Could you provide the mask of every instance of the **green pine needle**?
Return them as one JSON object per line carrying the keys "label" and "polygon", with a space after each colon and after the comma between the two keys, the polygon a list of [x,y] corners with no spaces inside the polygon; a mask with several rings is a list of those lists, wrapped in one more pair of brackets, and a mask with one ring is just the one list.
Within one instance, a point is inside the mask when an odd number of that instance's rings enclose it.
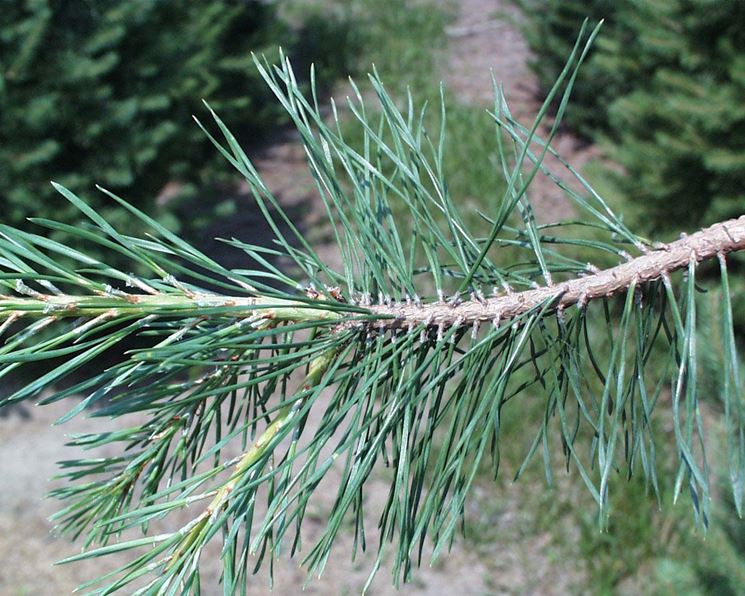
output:
{"label": "green pine needle", "polygon": [[[42,235],[0,227],[1,377],[16,372],[23,364],[49,359],[48,371],[1,400],[0,406],[43,395],[41,404],[82,395],[61,422],[81,413],[123,419],[118,431],[72,436],[69,444],[89,450],[115,445],[119,455],[60,462],[67,484],[53,493],[68,505],[54,517],[60,530],[83,540],[85,550],[64,563],[131,550],[131,560],[119,570],[85,585],[96,593],[199,593],[199,562],[207,543],[221,539],[224,593],[244,593],[253,568],[284,554],[300,552],[310,574],[321,574],[338,533],[355,530],[355,551],[368,548],[363,515],[364,488],[375,468],[390,467],[390,493],[377,521],[381,533],[373,575],[386,552],[393,558],[395,581],[407,580],[430,543],[433,561],[450,547],[473,482],[485,467],[498,475],[503,408],[520,408],[527,396],[544,404],[543,420],[524,429],[528,447],[517,476],[538,456],[552,480],[553,453],[559,446],[598,504],[601,526],[610,514],[608,488],[613,475],[641,473],[658,494],[655,418],[671,419],[678,460],[675,495],[687,490],[702,524],[710,518],[710,484],[697,386],[697,287],[700,261],[718,257],[720,265],[724,374],[722,394],[734,499],[741,512],[745,477],[745,432],[737,345],[729,293],[726,253],[745,247],[745,220],[733,220],[660,248],[633,234],[576,172],[586,196],[565,188],[581,213],[581,221],[538,226],[525,192],[536,175],[549,172],[543,163],[594,31],[578,45],[531,128],[514,121],[496,84],[495,142],[508,185],[491,212],[481,214],[486,233],[469,228],[470,216],[449,190],[443,174],[445,127],[434,138],[410,100],[403,112],[375,74],[369,78],[380,116],[372,117],[360,92],[348,107],[363,135],[361,148],[345,142],[335,108],[329,123],[300,91],[286,59],[276,68],[256,58],[258,70],[297,126],[343,262],[341,272],[327,266],[282,208],[224,123],[211,111],[222,141],[203,127],[219,151],[241,172],[276,238],[272,248],[228,240],[257,264],[254,269],[228,270],[113,194],[103,191],[141,222],[145,238],[123,236],[69,189],[55,187],[92,222],[77,228],[38,218],[34,223],[131,260],[131,271],[122,271]],[[332,468],[339,477],[336,499],[314,545],[300,545],[300,529],[315,490]],[[151,536],[153,526],[186,507],[192,518],[177,530]],[[106,370],[85,367],[116,346],[131,348]],[[536,135],[553,99],[561,106],[547,140]],[[56,382],[83,368],[82,380],[62,389]],[[615,264],[603,272],[577,256]],[[287,258],[293,267],[278,268],[275,257]],[[660,404],[669,387],[672,407]]]}

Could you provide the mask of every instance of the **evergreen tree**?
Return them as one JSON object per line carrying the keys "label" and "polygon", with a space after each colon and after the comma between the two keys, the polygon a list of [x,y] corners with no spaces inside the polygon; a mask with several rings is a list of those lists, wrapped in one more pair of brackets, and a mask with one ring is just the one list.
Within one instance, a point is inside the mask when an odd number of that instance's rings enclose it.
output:
{"label": "evergreen tree", "polygon": [[[423,113],[410,100],[402,113],[376,76],[370,79],[382,116],[369,121],[366,95],[359,92],[349,106],[363,132],[363,145],[355,150],[300,89],[286,59],[276,69],[259,62],[259,72],[297,126],[342,259],[341,271],[333,270],[316,253],[260,179],[253,164],[216,113],[211,112],[222,139],[210,137],[227,160],[242,173],[276,236],[273,249],[230,240],[258,265],[229,271],[139,210],[105,190],[104,194],[127,210],[148,236],[123,235],[95,210],[62,185],[55,188],[92,223],[72,228],[45,218],[33,221],[138,264],[145,274],[132,274],[38,234],[2,225],[0,237],[0,314],[5,341],[0,351],[0,377],[47,358],[52,367],[1,401],[2,406],[33,397],[131,336],[148,343],[103,372],[88,368],[82,381],[44,396],[42,404],[82,394],[65,419],[84,413],[130,421],[119,430],[72,437],[71,444],[88,449],[119,447],[119,454],[62,462],[69,484],[55,493],[69,504],[57,517],[60,529],[84,538],[86,550],[67,562],[130,550],[133,559],[115,574],[100,578],[101,592],[200,593],[199,561],[206,543],[221,539],[224,593],[245,593],[255,554],[260,562],[300,550],[299,531],[315,490],[332,467],[340,474],[337,498],[316,542],[303,552],[310,574],[323,570],[338,532],[355,532],[354,552],[367,546],[362,508],[366,483],[376,465],[389,465],[391,488],[378,520],[381,533],[375,570],[387,548],[393,550],[395,581],[409,578],[428,538],[433,544],[433,559],[441,555],[462,523],[469,489],[482,465],[499,473],[501,425],[506,408],[521,408],[527,396],[541,400],[546,412],[537,425],[523,428],[530,445],[518,474],[538,455],[551,478],[552,452],[558,448],[597,502],[601,526],[608,522],[609,482],[617,473],[643,475],[653,492],[659,491],[655,445],[668,438],[675,451],[675,496],[688,492],[698,522],[706,524],[710,514],[710,472],[700,406],[698,308],[701,264],[711,261],[718,266],[718,329],[706,351],[720,353],[721,377],[717,389],[722,405],[733,502],[741,513],[745,474],[745,418],[729,288],[729,254],[745,248],[745,217],[723,222],[669,244],[655,244],[633,233],[577,174],[586,192],[567,191],[584,220],[538,226],[525,193],[535,175],[550,173],[543,164],[592,36],[585,46],[578,44],[529,130],[513,120],[501,93],[494,103],[495,141],[507,189],[483,215],[484,231],[467,227],[464,206],[451,196],[443,174],[445,114],[439,132],[425,130]],[[154,523],[187,506],[193,519],[177,529],[153,535]],[[555,98],[561,107],[546,139],[535,133]],[[613,261],[605,271],[572,255],[578,244],[597,262]],[[276,269],[267,259],[280,254],[294,264],[294,271]],[[227,445],[239,444],[243,454],[233,459],[224,456]],[[666,419],[670,435],[653,423]]]}
{"label": "evergreen tree", "polygon": [[[131,198],[132,203],[152,212],[161,207],[155,200],[166,183],[175,180],[184,185],[217,181],[221,164],[190,118],[201,109],[201,99],[207,99],[233,123],[238,137],[254,139],[275,127],[284,117],[252,69],[251,51],[264,51],[280,43],[293,48],[296,34],[278,18],[274,4],[256,0],[193,2],[186,0],[104,0],[93,2],[71,2],[60,0],[26,0],[4,3],[0,16],[0,198],[5,222],[23,226],[26,218],[54,199],[49,180],[54,179],[79,192],[99,182]],[[94,198],[94,206],[118,229],[130,233],[137,224],[123,210]],[[59,220],[72,225],[81,219],[72,207],[55,214]],[[323,47],[305,33],[299,39]],[[167,222],[173,227],[177,223],[171,214]],[[169,211],[158,210],[160,219]],[[322,55],[312,57],[323,64]]]}
{"label": "evergreen tree", "polygon": [[619,1],[561,2],[547,9],[539,1],[519,0],[527,20],[525,31],[529,44],[536,54],[534,66],[543,84],[550,84],[558,74],[564,57],[574,41],[577,26],[588,13],[596,19],[606,18],[601,35],[576,88],[574,106],[567,114],[567,121],[589,136],[606,140],[603,145],[610,157],[623,166],[623,171],[614,180],[636,208],[637,224],[649,230],[668,231],[704,225],[741,213],[745,204],[745,115],[741,99],[745,91],[745,5],[738,2],[702,0]]}
{"label": "evergreen tree", "polygon": [[641,214],[659,230],[690,229],[742,213],[745,203],[745,108],[741,99],[745,94],[745,5],[737,2],[713,2],[709,0],[667,0],[663,2],[641,3],[623,13],[624,22],[636,41],[631,45],[618,45],[600,53],[604,60],[603,69],[612,70],[621,62],[633,62],[639,65],[632,89],[608,105],[610,155],[624,167],[624,175],[616,177],[623,192],[644,207]]}
{"label": "evergreen tree", "polygon": [[622,19],[616,17],[622,3],[611,0],[565,0],[548,3],[538,0],[512,0],[525,17],[520,23],[523,35],[533,55],[529,63],[544,91],[552,87],[565,64],[566,56],[570,53],[576,39],[579,24],[587,17],[594,25],[604,18],[603,34],[597,40],[574,89],[572,107],[565,115],[564,121],[582,134],[590,136],[607,126],[607,106],[616,96],[629,89],[628,72],[618,62],[614,68],[607,68],[597,55],[601,47],[614,46],[616,38],[621,38]]}

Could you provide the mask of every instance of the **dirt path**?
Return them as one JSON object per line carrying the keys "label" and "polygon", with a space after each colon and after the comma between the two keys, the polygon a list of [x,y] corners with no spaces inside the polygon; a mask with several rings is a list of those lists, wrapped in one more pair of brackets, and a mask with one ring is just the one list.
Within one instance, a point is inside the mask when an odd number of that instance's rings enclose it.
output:
{"label": "dirt path", "polygon": [[[50,425],[65,410],[57,405],[34,410],[32,418],[21,417],[17,411],[0,419],[0,561],[0,595],[63,594],[115,564],[116,558],[53,568],[53,562],[76,551],[67,540],[52,537],[48,518],[57,508],[57,503],[42,497],[51,485],[46,479],[58,472],[54,461],[74,456],[63,447],[65,434],[90,431],[98,427],[98,421],[79,418],[61,428]],[[504,538],[489,547],[490,556],[473,552],[459,543],[437,566],[420,568],[416,580],[401,592],[415,595],[519,593],[565,593],[575,577],[562,571],[551,559],[550,541],[542,535],[522,535],[518,521],[524,514],[515,500],[508,498],[498,517],[488,523],[498,524]],[[518,31],[499,16],[499,11],[510,10],[501,0],[461,0],[459,14],[448,30],[450,39],[449,54],[443,68],[443,78],[462,101],[487,107],[492,103],[490,69],[503,81],[514,112],[522,119],[535,112],[536,81],[526,66],[529,53]],[[255,160],[267,184],[286,207],[303,220],[309,235],[322,228],[323,214],[305,165],[303,152],[293,137],[267,148]],[[363,586],[373,559],[369,555],[356,563],[349,562],[350,537],[339,539],[335,557],[322,578],[311,583],[305,591],[310,594],[356,594]],[[532,197],[541,218],[549,219],[571,213],[569,205],[552,185],[539,181]],[[275,594],[297,593],[305,578],[305,572],[297,567],[297,561],[281,560],[275,568]],[[324,522],[324,514],[337,494],[332,477],[320,494],[307,526],[307,545]],[[555,146],[577,166],[583,165],[592,152],[583,149],[570,135],[562,134]],[[373,512],[381,506],[390,485],[380,473],[368,485],[368,505]],[[205,594],[222,594],[215,582],[218,571],[215,552],[205,554]],[[389,563],[379,573],[370,594],[392,594]],[[268,593],[266,574],[258,576],[252,594]],[[330,264],[338,264],[338,254],[329,246],[320,250]],[[368,543],[376,545],[377,537],[372,530]],[[375,514],[369,517],[369,529],[375,528]],[[250,202],[238,209],[250,209]]]}
{"label": "dirt path", "polygon": [[[540,108],[542,99],[537,79],[528,67],[530,52],[519,30],[514,24],[522,17],[508,0],[457,0],[458,16],[446,31],[449,37],[447,65],[443,76],[448,86],[460,100],[466,103],[492,109],[494,101],[492,75],[503,86],[511,112],[524,125],[529,126]],[[528,196],[540,221],[553,221],[574,215],[574,208],[560,189],[545,176],[539,175],[534,179]],[[594,147],[583,142],[570,132],[562,129],[552,143],[552,147],[566,160],[579,170],[598,154]],[[555,158],[547,157],[545,164],[573,188],[578,188],[571,176]],[[551,123],[550,118],[538,131],[545,139]]]}

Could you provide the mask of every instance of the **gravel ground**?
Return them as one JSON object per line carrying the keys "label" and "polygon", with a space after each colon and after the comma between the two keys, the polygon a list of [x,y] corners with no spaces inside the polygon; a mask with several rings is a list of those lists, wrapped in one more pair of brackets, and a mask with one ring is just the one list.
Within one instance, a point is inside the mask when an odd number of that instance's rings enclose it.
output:
{"label": "gravel ground", "polygon": [[[65,410],[57,405],[31,410],[15,410],[0,419],[0,556],[0,595],[66,594],[82,582],[126,560],[122,557],[54,567],[52,563],[77,551],[66,539],[53,536],[48,518],[59,505],[43,496],[54,485],[47,480],[57,473],[56,460],[75,456],[64,445],[66,434],[98,430],[101,422],[79,417],[63,427],[51,425]],[[422,567],[413,583],[402,588],[402,593],[414,595],[520,593],[560,594],[569,592],[577,577],[553,559],[550,537],[525,532],[520,522],[524,515],[515,496],[501,495],[507,499],[497,518],[488,523],[499,525],[502,540],[476,552],[457,542],[452,552],[433,567]],[[530,55],[518,31],[499,16],[501,11],[510,11],[501,0],[461,0],[458,17],[449,29],[450,50],[442,72],[448,86],[465,102],[487,107],[492,103],[490,70],[503,82],[515,114],[523,120],[535,111],[537,83],[525,64]],[[264,150],[256,161],[266,182],[284,204],[304,219],[306,228],[312,232],[323,217],[306,170],[302,151],[291,137]],[[352,539],[342,538],[336,546],[337,554],[321,579],[313,581],[304,591],[311,594],[359,594],[371,564],[370,556],[352,564],[348,559]],[[532,199],[541,218],[551,219],[571,213],[571,208],[552,186],[539,181]],[[302,586],[306,573],[294,561],[281,560],[275,568],[275,594],[295,593]],[[332,479],[318,491],[319,501],[307,529],[306,545],[323,522],[325,512],[337,492]],[[580,167],[593,153],[568,134],[561,134],[554,145]],[[383,503],[389,486],[382,477],[375,477],[368,488],[368,505],[373,512]],[[241,210],[231,222],[236,236],[251,237],[256,218],[247,210]],[[205,594],[222,594],[215,581],[218,569],[209,553],[205,553]],[[390,585],[390,564],[380,570],[370,594],[392,594],[396,592]],[[266,575],[258,576],[251,590],[252,594],[268,593]],[[339,258],[330,247],[321,251],[331,264]],[[222,228],[219,235],[228,236],[234,231]],[[370,517],[370,526],[374,526],[375,515]]]}

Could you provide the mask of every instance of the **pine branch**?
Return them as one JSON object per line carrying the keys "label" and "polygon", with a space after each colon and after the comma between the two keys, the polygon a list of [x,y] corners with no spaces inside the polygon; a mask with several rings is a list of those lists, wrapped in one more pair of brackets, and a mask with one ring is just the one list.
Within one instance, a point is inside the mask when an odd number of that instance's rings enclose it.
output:
{"label": "pine branch", "polygon": [[[261,435],[245,453],[239,458],[229,481],[221,486],[203,513],[184,527],[180,540],[174,548],[165,567],[167,571],[176,566],[182,567],[191,562],[189,548],[199,543],[199,535],[212,525],[227,506],[231,498],[231,494],[248,471],[266,455],[278,433],[292,421],[293,417],[297,417],[303,404],[303,400],[286,406],[280,409]],[[330,350],[314,360],[309,367],[309,371],[302,384],[303,390],[308,391],[319,384],[337,354],[337,350]]]}
{"label": "pine branch", "polygon": [[552,285],[488,298],[478,298],[472,293],[470,300],[462,301],[457,295],[449,299],[426,304],[409,300],[403,303],[371,304],[363,297],[351,300],[354,306],[359,306],[359,318],[344,320],[336,303],[331,310],[324,310],[325,300],[313,304],[275,298],[234,296],[190,292],[186,295],[121,293],[98,296],[44,294],[23,288],[23,283],[19,280],[16,290],[33,294],[33,298],[0,297],[0,317],[16,321],[21,317],[97,317],[76,330],[80,334],[91,325],[130,314],[143,317],[155,314],[170,315],[186,312],[192,314],[205,310],[240,318],[278,322],[297,322],[327,319],[349,328],[368,326],[384,331],[424,326],[445,329],[454,327],[507,322],[549,302],[558,310],[577,304],[584,306],[592,300],[610,297],[628,289],[633,282],[638,285],[659,279],[670,273],[688,267],[690,262],[698,263],[745,248],[745,216],[708,227],[672,243],[661,245],[654,250],[606,270],[597,270],[582,277]]}
{"label": "pine branch", "polygon": [[745,216],[716,224],[672,243],[661,245],[657,249],[606,270],[598,270],[586,276],[549,286],[487,298],[459,302],[457,296],[445,303],[436,303],[424,305],[408,304],[382,305],[372,305],[368,308],[376,316],[383,319],[376,326],[383,329],[406,328],[421,325],[449,328],[453,326],[470,326],[491,322],[497,325],[501,322],[507,322],[536,308],[543,304],[552,303],[554,308],[561,309],[578,304],[584,307],[589,301],[610,297],[628,289],[633,283],[638,286],[661,278],[672,272],[688,267],[691,262],[696,263],[728,254],[745,248]]}
{"label": "pine branch", "polygon": [[[246,255],[246,268],[229,270],[114,194],[102,191],[137,219],[146,237],[124,236],[79,197],[59,185],[56,189],[91,222],[73,227],[43,218],[32,220],[44,229],[68,233],[81,246],[119,255],[133,264],[128,272],[41,235],[0,225],[0,379],[31,362],[47,361],[46,370],[0,401],[0,406],[41,395],[41,404],[77,397],[60,423],[80,414],[121,419],[120,430],[73,436],[70,445],[119,454],[60,462],[68,483],[53,493],[68,504],[56,517],[59,529],[84,540],[85,551],[69,561],[133,550],[137,554],[117,572],[89,583],[105,582],[100,594],[144,584],[136,593],[200,592],[199,563],[206,544],[220,537],[224,593],[245,592],[251,570],[289,546],[291,556],[300,550],[303,519],[316,490],[333,468],[337,493],[315,543],[304,554],[309,574],[322,572],[338,533],[354,528],[353,554],[366,548],[364,491],[377,465],[389,467],[390,491],[377,520],[380,536],[371,578],[390,549],[395,581],[408,580],[430,542],[433,561],[449,547],[463,519],[470,488],[487,467],[497,477],[507,409],[542,403],[540,417],[521,412],[520,432],[529,445],[515,477],[521,476],[539,452],[550,483],[558,444],[566,467],[575,471],[597,503],[600,525],[608,525],[611,478],[641,474],[658,497],[659,416],[673,428],[669,449],[676,459],[674,497],[687,489],[697,520],[705,525],[710,515],[711,487],[700,401],[699,284],[714,285],[699,274],[699,262],[719,257],[718,332],[710,349],[722,361],[717,393],[723,407],[729,471],[735,505],[741,513],[745,491],[745,410],[726,254],[745,248],[745,217],[716,225],[667,245],[655,245],[634,234],[579,174],[567,166],[585,192],[560,185],[579,210],[576,221],[538,226],[527,194],[535,175],[559,179],[544,163],[593,34],[580,40],[530,128],[514,122],[501,91],[495,84],[495,145],[506,188],[474,219],[450,193],[446,178],[446,111],[443,96],[436,124],[410,97],[403,112],[375,75],[369,77],[378,112],[371,111],[358,89],[347,107],[363,138],[358,144],[347,142],[334,105],[331,123],[323,118],[313,89],[310,99],[301,92],[286,59],[276,68],[257,60],[259,72],[297,126],[341,261],[338,271],[324,262],[261,179],[255,167],[218,115],[211,113],[223,142],[202,126],[219,151],[243,175],[274,236],[272,247],[227,240]],[[181,528],[154,536],[150,530],[159,520],[196,503],[199,512]],[[556,100],[560,108],[545,140],[535,133]],[[94,366],[101,353],[119,349],[116,364],[102,371]],[[78,369],[82,378],[68,388],[56,383]],[[610,260],[615,264],[602,271],[587,263]]]}
{"label": "pine branch", "polygon": [[[202,312],[223,315],[227,313],[237,318],[259,318],[279,322],[316,320],[326,318],[333,321],[339,318],[335,310],[324,310],[322,301],[316,306],[308,303],[278,298],[258,296],[227,296],[211,293],[189,292],[183,296],[158,291],[153,294],[132,294],[120,291],[94,296],[86,295],[46,294],[23,287],[24,283],[19,280],[16,289],[23,293],[33,293],[33,297],[18,297],[4,296],[0,298],[0,318],[12,318],[29,317],[33,318],[50,317],[55,319],[87,317],[101,317],[100,321],[128,316],[133,316],[193,314]],[[204,314],[205,319],[211,314]]]}

